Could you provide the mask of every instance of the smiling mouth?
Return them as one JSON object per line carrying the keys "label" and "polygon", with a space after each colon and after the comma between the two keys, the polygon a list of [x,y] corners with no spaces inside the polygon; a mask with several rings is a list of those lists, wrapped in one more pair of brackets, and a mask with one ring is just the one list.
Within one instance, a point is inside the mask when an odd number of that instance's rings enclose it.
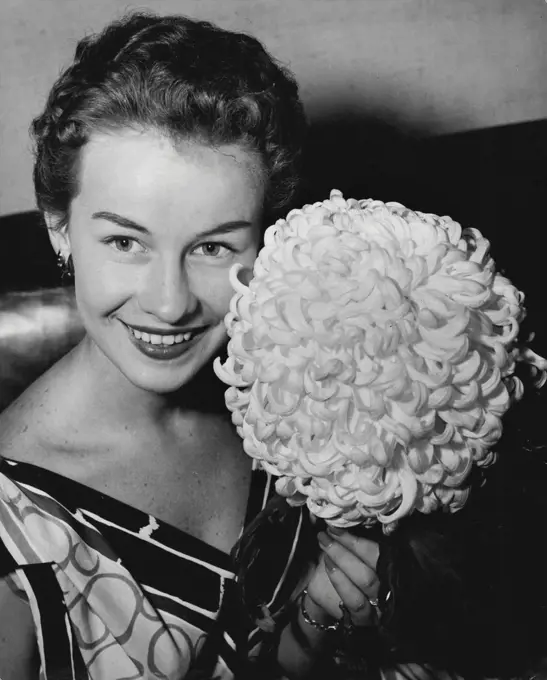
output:
{"label": "smiling mouth", "polygon": [[138,340],[154,345],[162,345],[169,346],[181,344],[190,340],[203,331],[203,327],[194,331],[184,333],[172,334],[152,334],[140,331],[128,325],[127,326],[134,337]]}
{"label": "smiling mouth", "polygon": [[124,323],[131,341],[134,346],[144,355],[151,359],[166,361],[178,359],[190,352],[201,340],[204,335],[207,331],[208,327],[197,328],[187,332],[174,334],[160,333],[151,333],[137,329]]}

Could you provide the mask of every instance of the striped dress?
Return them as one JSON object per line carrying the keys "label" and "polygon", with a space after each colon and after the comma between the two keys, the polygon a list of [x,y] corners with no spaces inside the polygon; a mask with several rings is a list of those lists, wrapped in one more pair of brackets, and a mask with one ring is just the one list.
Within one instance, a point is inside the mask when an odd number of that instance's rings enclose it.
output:
{"label": "striped dress", "polygon": [[[208,634],[213,630],[222,604],[224,610],[234,596],[235,577],[231,557],[194,537],[128,505],[67,478],[34,465],[0,458],[0,573],[29,604],[34,619],[41,664],[40,680],[133,680],[148,679],[183,680],[188,674]],[[289,531],[284,532],[267,561],[264,606],[269,624],[280,615],[289,598],[290,573],[301,544],[303,513],[298,511],[293,514]],[[218,660],[213,677],[227,680],[237,675],[238,661],[235,641],[243,635],[248,649],[258,649],[270,634],[269,626],[258,620],[255,629],[242,628],[241,616],[229,616],[218,637]],[[269,477],[262,470],[254,470],[248,504],[246,524],[261,510],[274,491]]]}

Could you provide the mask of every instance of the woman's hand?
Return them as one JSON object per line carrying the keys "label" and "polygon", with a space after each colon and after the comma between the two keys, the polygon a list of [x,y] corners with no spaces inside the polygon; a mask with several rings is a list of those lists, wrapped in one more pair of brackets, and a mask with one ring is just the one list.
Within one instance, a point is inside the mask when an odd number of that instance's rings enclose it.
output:
{"label": "woman's hand", "polygon": [[379,553],[379,544],[363,538],[359,538],[346,531],[329,528],[326,532],[322,532],[317,536],[323,554],[318,566],[312,576],[307,588],[308,596],[303,604],[311,618],[322,623],[328,618],[340,619],[344,612],[340,606],[342,602],[355,626],[373,625],[376,618],[376,609],[370,602],[378,598],[380,584],[375,571]]}
{"label": "woman's hand", "polygon": [[[322,626],[334,624],[335,619],[341,619],[346,613],[354,626],[374,625],[376,618],[375,608],[370,601],[378,598],[379,582],[375,571],[379,553],[379,545],[366,539],[356,537],[345,531],[330,529],[319,534],[318,538],[323,554],[308,583],[307,592],[302,602],[303,608],[282,633],[278,650],[278,661],[286,676],[295,680],[315,677],[317,666],[325,653],[329,654],[329,646],[325,644],[325,636],[329,635]],[[343,603],[344,611],[339,605]]]}

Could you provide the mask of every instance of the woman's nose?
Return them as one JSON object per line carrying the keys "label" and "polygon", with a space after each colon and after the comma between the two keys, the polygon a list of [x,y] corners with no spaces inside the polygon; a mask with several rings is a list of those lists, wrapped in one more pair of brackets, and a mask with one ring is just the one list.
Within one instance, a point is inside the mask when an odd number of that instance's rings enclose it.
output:
{"label": "woman's nose", "polygon": [[145,312],[168,324],[174,324],[195,311],[198,303],[196,296],[192,293],[186,273],[180,262],[167,262],[159,260],[150,264],[148,274],[145,278],[139,301],[141,309]]}

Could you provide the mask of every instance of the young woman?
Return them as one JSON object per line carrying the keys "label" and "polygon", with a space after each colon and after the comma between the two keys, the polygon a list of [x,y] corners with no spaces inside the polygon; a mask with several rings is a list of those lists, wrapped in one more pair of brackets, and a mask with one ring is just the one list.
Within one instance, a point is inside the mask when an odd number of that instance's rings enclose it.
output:
{"label": "young woman", "polygon": [[[262,232],[279,210],[285,212],[295,193],[305,120],[293,78],[252,38],[181,17],[134,14],[79,42],[73,64],[56,80],[43,113],[34,120],[36,197],[60,263],[73,275],[79,313],[86,332],[83,341],[17,399],[0,417],[0,677],[4,680],[35,678],[184,678],[193,672],[225,679],[242,671],[243,658],[269,636],[268,623],[290,599],[301,574],[290,570],[301,551],[310,550],[303,537],[304,514],[292,513],[260,574],[260,625],[248,625],[235,592],[235,569],[230,553],[239,536],[272,494],[266,474],[253,470],[225,410],[222,387],[209,367],[226,343],[224,319],[233,292],[227,274],[236,261],[250,271],[261,242]],[[354,625],[369,625],[378,588],[374,571],[377,547],[365,538],[346,544],[321,536],[332,558],[310,573],[306,610],[313,625],[297,616],[273,646],[280,669],[296,677],[305,675],[319,652],[320,626],[341,618],[341,601]]]}
{"label": "young woman", "polygon": [[[212,359],[225,351],[224,320],[233,292],[227,273],[236,262],[251,270],[266,226],[287,211],[296,191],[305,120],[294,80],[252,38],[184,18],[135,14],[80,42],[73,64],[56,81],[43,113],[34,121],[36,195],[61,265],[74,276],[76,298],[85,339],[0,415],[0,679],[73,678],[250,678],[332,678],[334,653],[357,665],[393,677],[430,677],[426,667],[471,670],[464,677],[494,677],[477,659],[505,658],[501,651],[524,648],[539,630],[524,604],[540,602],[541,559],[531,559],[537,523],[542,473],[519,476],[534,454],[520,455],[523,445],[506,440],[517,455],[501,457],[485,493],[472,495],[468,507],[452,518],[418,515],[407,518],[380,551],[375,541],[354,535],[312,530],[307,513],[275,498],[268,476],[252,468],[224,404],[224,387],[211,372]],[[525,429],[528,405],[515,410],[515,432]],[[377,630],[376,600],[392,593]],[[482,607],[493,612],[497,629],[475,614]],[[504,522],[518,529],[492,538]],[[495,507],[501,497],[507,498],[505,517]],[[492,574],[506,575],[494,590]],[[502,660],[497,667],[516,676]],[[521,540],[528,526],[533,540]]]}

